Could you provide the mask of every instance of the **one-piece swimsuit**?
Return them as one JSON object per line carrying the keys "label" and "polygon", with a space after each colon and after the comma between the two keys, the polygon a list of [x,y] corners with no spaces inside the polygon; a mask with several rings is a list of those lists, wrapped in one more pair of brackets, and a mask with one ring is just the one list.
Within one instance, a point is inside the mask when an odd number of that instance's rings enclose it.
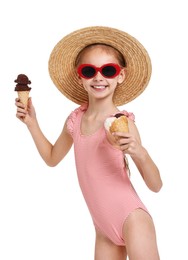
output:
{"label": "one-piece swimsuit", "polygon": [[[67,128],[73,139],[74,145],[75,162],[79,184],[90,213],[95,227],[99,231],[117,245],[125,245],[122,232],[124,223],[131,212],[132,212],[136,209],[140,208],[148,212],[148,210],[139,197],[130,180],[125,160],[125,155],[118,149],[109,143],[104,126],[103,126],[94,133],[89,135],[83,135],[81,132],[81,121],[83,116],[87,109],[87,105],[82,105],[75,109],[69,116],[67,122]],[[134,114],[126,111],[122,111],[126,116],[133,120],[134,120]]]}

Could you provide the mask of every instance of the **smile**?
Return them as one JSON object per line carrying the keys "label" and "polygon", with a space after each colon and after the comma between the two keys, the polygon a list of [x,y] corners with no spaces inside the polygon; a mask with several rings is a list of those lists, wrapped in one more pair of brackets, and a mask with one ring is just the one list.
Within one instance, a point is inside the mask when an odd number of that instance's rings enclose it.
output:
{"label": "smile", "polygon": [[92,88],[97,89],[101,89],[101,90],[106,88],[107,87],[103,85],[101,86],[97,86],[99,85],[95,86],[92,86]]}

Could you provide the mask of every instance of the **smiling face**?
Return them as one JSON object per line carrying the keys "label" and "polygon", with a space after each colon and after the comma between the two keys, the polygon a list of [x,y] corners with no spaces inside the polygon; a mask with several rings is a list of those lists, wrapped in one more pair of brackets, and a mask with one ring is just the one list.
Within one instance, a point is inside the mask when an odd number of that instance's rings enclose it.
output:
{"label": "smiling face", "polygon": [[96,71],[98,72],[91,78],[86,79],[86,78],[81,77],[78,75],[79,79],[79,83],[83,85],[84,89],[88,92],[89,100],[94,99],[103,99],[108,97],[111,101],[112,100],[114,92],[118,84],[122,83],[125,78],[125,69],[121,67],[125,64],[122,64],[121,60],[118,55],[119,55],[116,50],[115,51],[112,47],[101,45],[92,45],[94,46],[87,47],[78,57],[77,62],[76,64],[77,68],[82,64],[89,64],[94,65],[94,66],[99,68],[105,64],[114,63],[114,64],[118,64],[121,68],[120,73],[114,77],[113,78],[109,78],[102,75],[100,71]]}

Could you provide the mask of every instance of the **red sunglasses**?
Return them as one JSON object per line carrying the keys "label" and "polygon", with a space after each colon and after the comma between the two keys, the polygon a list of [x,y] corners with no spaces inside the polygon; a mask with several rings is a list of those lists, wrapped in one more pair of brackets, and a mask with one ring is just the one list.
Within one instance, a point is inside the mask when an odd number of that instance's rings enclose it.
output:
{"label": "red sunglasses", "polygon": [[121,71],[121,67],[117,64],[111,63],[107,63],[109,64],[104,64],[103,66],[99,67],[97,67],[91,64],[82,64],[78,67],[77,71],[80,77],[87,79],[91,79],[91,78],[95,77],[98,72],[99,71],[103,77],[108,78],[113,78],[117,76],[120,72]]}

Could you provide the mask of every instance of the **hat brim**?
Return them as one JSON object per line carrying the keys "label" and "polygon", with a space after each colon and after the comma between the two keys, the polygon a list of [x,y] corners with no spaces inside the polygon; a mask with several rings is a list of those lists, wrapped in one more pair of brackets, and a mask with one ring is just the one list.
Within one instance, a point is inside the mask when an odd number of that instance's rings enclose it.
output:
{"label": "hat brim", "polygon": [[132,36],[125,32],[111,27],[94,26],[92,27],[88,27],[74,31],[66,36],[58,42],[52,51],[49,60],[49,73],[52,80],[56,87],[70,100],[78,104],[82,104],[88,102],[88,97],[87,93],[84,89],[78,82],[78,77],[75,68],[75,61],[77,56],[83,48],[91,44],[98,43],[102,43],[110,45],[120,51],[126,60],[126,77],[123,83],[118,86],[114,94],[114,103],[118,106],[125,104],[131,101],[141,94],[144,91],[148,84],[151,76],[151,61],[147,51],[139,41]]}

